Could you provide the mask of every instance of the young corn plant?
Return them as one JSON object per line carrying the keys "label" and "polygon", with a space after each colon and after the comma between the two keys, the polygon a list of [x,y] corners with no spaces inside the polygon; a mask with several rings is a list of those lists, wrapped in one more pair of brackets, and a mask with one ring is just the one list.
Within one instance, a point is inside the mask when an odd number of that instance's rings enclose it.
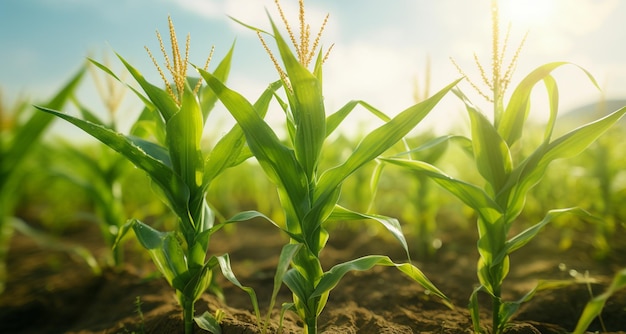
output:
{"label": "young corn plant", "polygon": [[[123,247],[113,247],[118,237],[119,231],[126,221],[126,214],[122,197],[122,189],[121,182],[123,177],[129,170],[129,162],[120,155],[106,148],[99,147],[93,152],[87,152],[84,147],[79,147],[66,142],[61,142],[59,147],[54,154],[56,159],[63,162],[51,170],[53,176],[61,178],[83,189],[94,203],[98,215],[93,220],[97,223],[106,244],[112,251],[105,260],[105,265],[109,267],[120,268],[123,263]],[[93,123],[109,128],[114,131],[119,131],[118,120],[119,111],[126,90],[124,86],[113,77],[105,74],[104,80],[102,81],[94,64],[90,63],[88,67],[99,96],[104,107],[107,119],[103,119],[88,107],[84,105],[75,97],[73,101],[83,118]],[[105,57],[105,64],[109,64]]]}
{"label": "young corn plant", "polygon": [[[474,184],[452,177],[428,163],[397,157],[382,159],[387,163],[402,166],[428,176],[477,212],[478,241],[477,245],[480,256],[477,266],[477,274],[480,284],[471,294],[469,306],[475,333],[485,332],[479,321],[478,292],[485,292],[491,297],[492,309],[492,333],[502,333],[507,324],[522,302],[527,301],[538,290],[546,287],[540,286],[517,301],[502,301],[502,283],[510,270],[509,255],[530,241],[544,226],[557,217],[566,214],[572,214],[589,217],[588,213],[578,208],[550,210],[541,221],[509,239],[509,233],[513,224],[523,210],[527,192],[540,181],[550,163],[556,159],[571,157],[582,151],[626,113],[626,106],[603,118],[579,127],[557,138],[552,138],[558,110],[559,92],[552,71],[568,63],[556,62],[543,65],[526,76],[514,90],[507,105],[504,100],[504,93],[510,80],[512,69],[519,53],[519,49],[505,73],[502,60],[504,52],[498,47],[498,13],[497,0],[492,2],[493,9],[493,80],[485,80],[493,95],[484,94],[493,104],[493,121],[489,120],[459,89],[454,91],[464,102],[470,119],[473,159],[477,169],[484,180],[484,185]],[[530,109],[530,93],[538,82],[543,82],[547,90],[550,114],[544,131],[543,140],[532,153],[515,161],[512,153],[521,138]],[[592,76],[583,69],[593,84],[598,86]]]}
{"label": "young corn plant", "polygon": [[[600,315],[608,299],[614,294],[620,290],[626,288],[626,269],[623,269],[616,273],[610,285],[605,292],[589,301],[585,307],[581,315],[573,332],[573,334],[581,334],[586,333],[587,329],[591,324],[594,319]],[[607,328],[602,328],[605,333]],[[603,323],[600,324],[604,327]]]}
{"label": "young corn plant", "polygon": [[[287,138],[282,140],[261,116],[257,106],[253,105],[240,94],[228,88],[216,77],[205,71],[200,71],[204,78],[236,120],[245,135],[249,148],[269,178],[276,186],[285,216],[285,225],[280,227],[290,238],[290,242],[283,249],[274,283],[280,285],[281,280],[293,293],[293,302],[283,306],[283,310],[288,309],[294,310],[304,323],[303,333],[314,334],[318,329],[318,317],[325,307],[330,292],[347,272],[357,270],[367,270],[376,265],[395,267],[439,297],[446,298],[425,276],[419,269],[410,263],[395,264],[389,257],[381,255],[371,255],[338,264],[325,271],[320,262],[320,255],[329,237],[327,226],[331,221],[372,219],[380,223],[399,240],[403,248],[407,251],[407,244],[397,220],[379,215],[358,213],[338,205],[342,183],[350,175],[397,143],[426,116],[437,103],[457,82],[452,83],[428,99],[407,109],[391,119],[363,103],[366,108],[388,121],[365,137],[346,160],[336,167],[321,171],[317,169],[323,157],[325,139],[334,132],[349,113],[360,102],[352,101],[335,113],[326,116],[322,91],[322,64],[326,57],[321,50],[315,55],[320,35],[324,26],[313,43],[309,41],[310,29],[304,18],[304,4],[300,1],[300,38],[298,42],[278,5],[283,20],[296,51],[295,56],[271,19],[272,34],[255,29],[279,72],[286,100],[276,97],[286,116]],[[269,50],[261,34],[273,36],[280,54],[284,70]],[[311,72],[307,67],[312,61],[314,65]]]}
{"label": "young corn plant", "polygon": [[[0,117],[1,121],[0,136],[0,184],[0,294],[3,290],[7,274],[5,265],[10,239],[13,233],[15,219],[9,219],[13,214],[14,207],[21,179],[25,174],[23,163],[28,156],[33,150],[39,139],[55,118],[50,115],[39,113],[29,114],[32,109],[25,103],[20,103],[10,110],[0,99]],[[48,108],[61,108],[67,103],[78,86],[85,72],[83,66],[79,71],[60,89],[52,99],[45,104]]]}
{"label": "young corn plant", "polygon": [[[210,152],[203,152],[201,145],[201,135],[209,113],[217,99],[210,89],[202,86],[200,80],[188,80],[187,73],[189,46],[189,34],[185,49],[185,57],[181,56],[173,24],[169,18],[169,25],[172,53],[170,60],[157,30],[157,34],[166,63],[166,67],[173,77],[173,83],[169,82],[149,50],[148,51],[165,83],[165,88],[161,89],[145,80],[143,75],[122,57],[118,57],[137,82],[145,94],[133,89],[146,105],[138,123],[152,136],[153,141],[119,133],[106,126],[71,116],[48,108],[38,107],[43,111],[68,121],[121,154],[137,167],[145,171],[151,179],[157,192],[178,218],[177,228],[172,231],[161,232],[136,219],[131,219],[118,234],[118,241],[131,227],[141,245],[148,250],[156,266],[176,292],[177,299],[182,308],[185,334],[193,333],[194,319],[202,328],[216,332],[220,331],[218,321],[207,313],[194,318],[194,304],[211,284],[214,270],[219,265],[225,277],[238,286],[242,287],[233,274],[227,254],[207,257],[207,252],[211,235],[225,224],[251,218],[260,215],[253,212],[243,212],[235,215],[232,219],[216,224],[213,212],[206,199],[207,189],[215,178],[226,169],[240,163],[252,155],[244,149],[245,139],[239,126],[235,126],[218,141]],[[229,73],[233,49],[231,49],[212,74],[217,78],[224,81]],[[270,88],[255,105],[255,110],[262,112],[266,110],[273,92]],[[105,65],[92,61],[105,72],[117,78]],[[253,292],[249,292],[257,313],[258,307]],[[208,67],[210,55],[204,68]]]}

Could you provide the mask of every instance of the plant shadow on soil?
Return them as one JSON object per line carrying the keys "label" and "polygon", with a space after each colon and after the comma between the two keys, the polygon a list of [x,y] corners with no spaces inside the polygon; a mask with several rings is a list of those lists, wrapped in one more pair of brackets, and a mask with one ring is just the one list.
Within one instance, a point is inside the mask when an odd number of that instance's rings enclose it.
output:
{"label": "plant shadow on soil", "polygon": [[[94,276],[84,263],[63,253],[40,248],[33,240],[16,233],[12,239],[8,262],[9,277],[5,291],[0,297],[0,333],[182,333],[181,311],[175,300],[174,292],[161,277],[155,277],[153,265],[141,249],[131,248],[124,268],[116,271],[107,270],[100,276]],[[330,295],[328,303],[319,320],[320,333],[471,333],[471,320],[466,307],[468,298],[476,283],[475,266],[477,255],[472,229],[453,229],[440,232],[443,245],[430,259],[414,262],[457,306],[452,310],[393,268],[378,267],[366,272],[348,273]],[[511,256],[511,271],[504,287],[507,300],[522,296],[540,279],[572,279],[559,263],[582,272],[587,270],[597,282],[591,285],[594,294],[599,294],[607,287],[613,274],[626,265],[626,246],[617,239],[616,247],[607,260],[597,262],[588,243],[580,242],[566,251],[557,250],[559,231],[549,229]],[[242,284],[253,287],[258,294],[262,315],[266,312],[279,252],[286,239],[266,223],[248,222],[237,226],[236,233],[221,231],[212,238],[211,253],[220,254],[229,251],[234,272]],[[538,292],[530,302],[523,304],[507,333],[566,333],[572,331],[584,306],[590,298],[587,285],[578,283],[559,289]],[[396,241],[370,233],[358,232],[348,227],[339,227],[331,232],[331,238],[322,255],[324,268],[361,256],[372,254],[385,254],[397,261],[404,261],[406,256]],[[259,333],[248,295],[228,282],[218,272],[216,276],[223,289],[226,303],[207,292],[196,305],[196,313],[224,310],[223,333]],[[626,291],[622,290],[607,301],[602,317],[608,333],[626,333]],[[73,232],[64,239],[68,244],[88,245],[97,255],[104,252],[96,230],[90,228]],[[280,291],[277,304],[272,314],[269,333],[277,331],[280,305],[290,300],[291,294],[284,286]],[[300,333],[302,328],[296,316],[288,312],[283,324],[283,333]],[[488,324],[488,298],[480,297],[486,304],[481,315]],[[602,331],[596,319],[588,330]]]}

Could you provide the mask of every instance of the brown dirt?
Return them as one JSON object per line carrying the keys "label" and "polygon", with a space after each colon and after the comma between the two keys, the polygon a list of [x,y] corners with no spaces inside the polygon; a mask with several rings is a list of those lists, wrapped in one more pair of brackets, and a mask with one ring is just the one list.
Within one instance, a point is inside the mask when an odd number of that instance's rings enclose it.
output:
{"label": "brown dirt", "polygon": [[[8,264],[10,276],[6,290],[0,297],[0,333],[182,333],[182,317],[172,291],[163,278],[155,277],[151,261],[135,249],[130,249],[129,261],[121,271],[108,270],[100,276],[94,276],[82,262],[63,253],[42,249],[29,238],[16,234],[12,240]],[[437,286],[457,305],[455,309],[450,309],[392,268],[376,268],[368,272],[349,273],[332,292],[327,305],[319,320],[321,333],[471,333],[471,321],[466,307],[468,298],[476,282],[475,273],[475,238],[470,231],[457,228],[442,234],[443,246],[430,260],[415,262]],[[565,252],[556,249],[558,231],[548,229],[535,240],[514,254],[511,260],[511,272],[504,288],[507,299],[522,296],[540,279],[571,279],[567,272],[559,269],[559,263],[582,272],[587,270],[597,282],[591,286],[595,294],[602,292],[616,271],[626,266],[626,250],[622,243],[605,262],[593,260],[591,248],[583,242]],[[237,233],[220,232],[214,236],[211,249],[216,255],[229,251],[234,270],[241,282],[255,289],[265,313],[280,248],[286,240],[277,231],[262,223],[245,223],[238,226]],[[521,308],[509,333],[565,333],[572,330],[589,296],[586,284],[574,284],[565,288],[540,292]],[[334,264],[369,254],[385,254],[401,262],[404,252],[394,241],[369,233],[357,233],[344,226],[333,231],[328,245],[323,254],[323,264],[327,269]],[[197,304],[197,312],[224,310],[223,333],[259,333],[247,295],[218,275],[226,299],[225,303],[207,292]],[[602,315],[608,333],[626,333],[626,291],[622,291],[609,300]],[[67,242],[90,246],[96,253],[104,251],[96,233],[90,229],[67,236]],[[295,315],[287,313],[284,325],[285,333],[300,333],[302,327]],[[272,314],[271,333],[276,331],[279,311],[277,306]],[[283,286],[277,305],[290,299],[290,293]],[[595,321],[589,330],[600,331],[599,323]],[[488,306],[482,316],[488,319]],[[141,315],[136,304],[139,299]]]}

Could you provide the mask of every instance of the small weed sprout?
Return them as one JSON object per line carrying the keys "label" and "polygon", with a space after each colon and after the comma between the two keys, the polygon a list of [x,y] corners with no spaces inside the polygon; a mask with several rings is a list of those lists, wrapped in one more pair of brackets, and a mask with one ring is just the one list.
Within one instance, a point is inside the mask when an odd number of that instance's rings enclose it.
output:
{"label": "small weed sprout", "polygon": [[140,326],[140,327],[139,333],[145,333],[145,328],[144,315],[141,307],[142,305],[141,299],[140,296],[136,296],[135,304],[136,312],[139,318]]}
{"label": "small weed sprout", "polygon": [[623,269],[616,273],[609,287],[600,295],[594,297],[590,290],[592,298],[587,304],[584,309],[573,332],[575,334],[584,334],[594,318],[599,317],[599,319],[603,332],[607,332],[601,315],[601,313],[608,299],[619,290],[626,288],[626,269]]}

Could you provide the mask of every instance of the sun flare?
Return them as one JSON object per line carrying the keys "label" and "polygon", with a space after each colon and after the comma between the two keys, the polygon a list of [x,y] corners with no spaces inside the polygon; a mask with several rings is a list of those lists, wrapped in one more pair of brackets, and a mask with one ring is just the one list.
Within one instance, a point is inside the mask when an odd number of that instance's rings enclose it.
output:
{"label": "sun flare", "polygon": [[556,13],[556,0],[502,0],[500,3],[502,17],[504,22],[510,22],[514,25],[528,27],[540,26],[549,23]]}

